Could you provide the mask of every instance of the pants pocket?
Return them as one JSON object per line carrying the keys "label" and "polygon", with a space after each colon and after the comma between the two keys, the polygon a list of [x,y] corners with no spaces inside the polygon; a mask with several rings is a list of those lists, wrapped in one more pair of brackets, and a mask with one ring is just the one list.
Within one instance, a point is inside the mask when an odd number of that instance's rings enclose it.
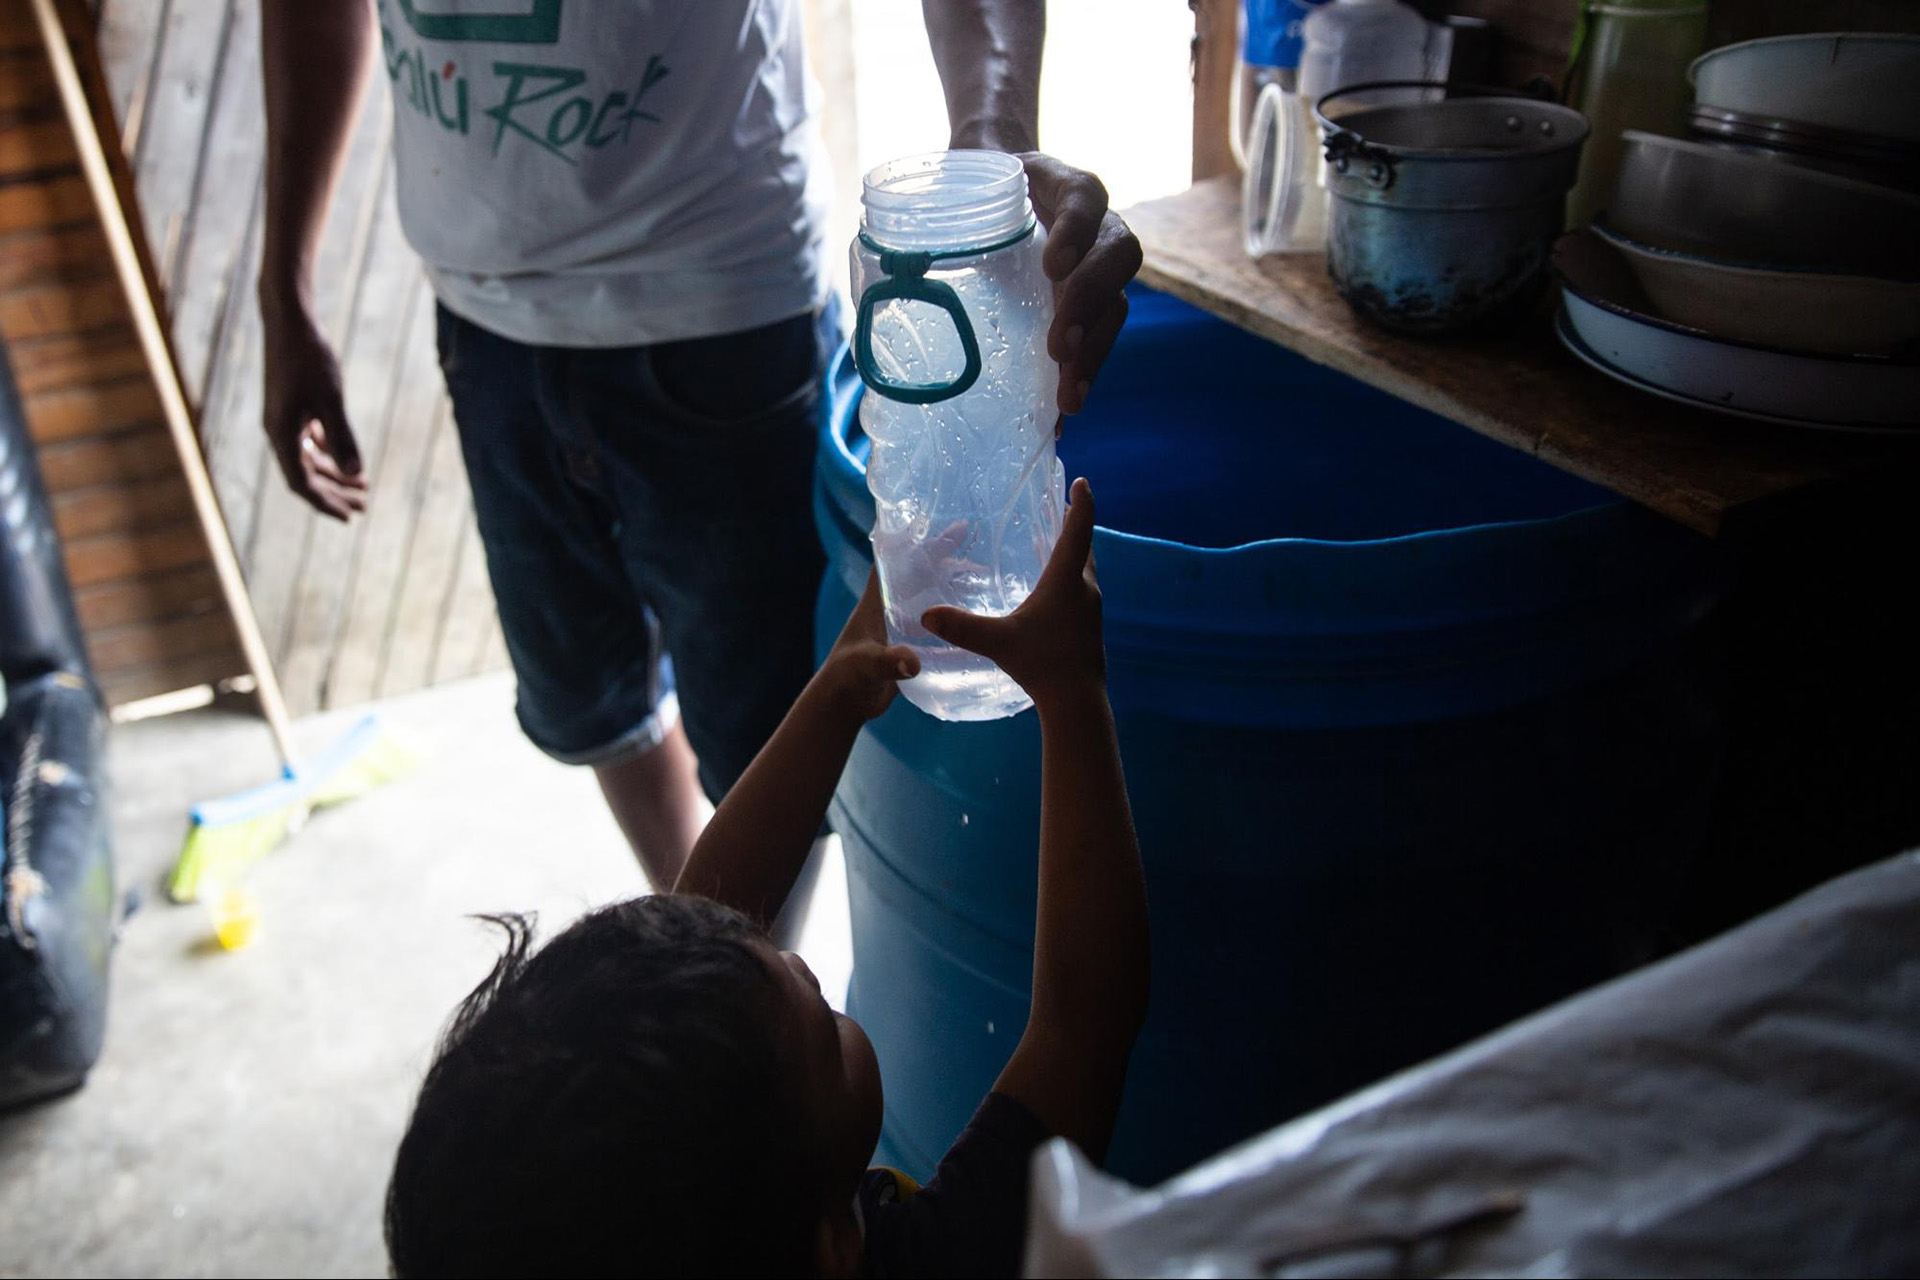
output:
{"label": "pants pocket", "polygon": [[646,358],[652,391],[660,409],[680,421],[711,426],[744,425],[775,416],[812,391],[820,361],[814,316],[807,313],[752,330],[647,347]]}

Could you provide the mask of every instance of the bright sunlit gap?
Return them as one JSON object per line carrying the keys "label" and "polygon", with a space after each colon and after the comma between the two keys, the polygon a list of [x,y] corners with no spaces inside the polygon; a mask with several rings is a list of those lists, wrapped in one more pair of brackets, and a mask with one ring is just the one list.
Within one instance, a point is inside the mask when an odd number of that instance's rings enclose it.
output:
{"label": "bright sunlit gap", "polygon": [[[1191,112],[1189,50],[1194,20],[1185,0],[1051,0],[1041,98],[1041,144],[1049,153],[1101,176],[1115,208],[1183,190],[1189,184]],[[841,252],[857,227],[859,174],[892,158],[944,148],[948,134],[945,107],[918,3],[913,0],[850,0],[858,174],[839,175],[840,198],[830,233],[841,278],[845,269]]]}

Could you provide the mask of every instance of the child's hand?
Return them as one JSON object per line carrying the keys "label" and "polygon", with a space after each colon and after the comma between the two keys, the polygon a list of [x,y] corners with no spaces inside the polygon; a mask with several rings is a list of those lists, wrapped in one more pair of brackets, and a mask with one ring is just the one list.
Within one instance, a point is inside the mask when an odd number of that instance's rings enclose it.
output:
{"label": "child's hand", "polygon": [[1025,601],[1006,617],[988,617],[945,606],[929,609],[921,619],[928,630],[945,641],[993,660],[1039,704],[1061,693],[1101,687],[1105,675],[1100,595],[1090,550],[1096,512],[1089,484],[1084,478],[1075,482],[1060,537],[1039,582]]}
{"label": "child's hand", "polygon": [[899,681],[917,676],[921,667],[918,657],[908,646],[888,645],[882,603],[876,574],[871,571],[864,592],[817,676],[833,690],[836,701],[864,721],[878,717],[892,703]]}

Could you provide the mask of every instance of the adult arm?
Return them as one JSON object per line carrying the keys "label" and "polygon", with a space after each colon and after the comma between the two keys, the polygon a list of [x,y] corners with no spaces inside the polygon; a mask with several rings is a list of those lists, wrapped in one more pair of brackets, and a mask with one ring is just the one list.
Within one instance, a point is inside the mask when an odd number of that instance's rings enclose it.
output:
{"label": "adult arm", "polygon": [[265,342],[264,428],[289,487],[322,514],[344,521],[364,507],[366,486],[358,449],[346,417],[338,365],[313,314],[314,264],[328,208],[353,128],[375,41],[374,15],[366,0],[263,0],[261,37],[266,126],[266,161],[263,254],[258,290]]}
{"label": "adult arm", "polygon": [[923,0],[923,14],[947,105],[951,148],[981,148],[1020,154],[1037,150],[1039,81],[1046,22],[1045,0]]}
{"label": "adult arm", "polygon": [[1045,0],[923,0],[923,13],[947,106],[951,148],[991,148],[1017,154],[1026,166],[1035,213],[1050,233],[1042,264],[1057,291],[1055,320],[1048,333],[1048,352],[1062,368],[1056,404],[1063,415],[1083,409],[1093,381],[1124,325],[1128,306],[1124,289],[1142,264],[1140,245],[1122,219],[1109,210],[1107,192],[1097,176],[1039,152],[1038,113],[1040,74],[1046,26]]}

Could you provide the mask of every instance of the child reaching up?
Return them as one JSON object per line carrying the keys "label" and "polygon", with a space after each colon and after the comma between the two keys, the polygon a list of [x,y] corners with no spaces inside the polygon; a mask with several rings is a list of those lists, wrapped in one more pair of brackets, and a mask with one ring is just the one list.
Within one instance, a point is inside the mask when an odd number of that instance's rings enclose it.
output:
{"label": "child reaching up", "polygon": [[992,659],[1034,699],[1044,743],[1034,976],[1030,1020],[1004,1071],[925,1188],[868,1164],[881,1129],[881,1086],[873,1048],[855,1022],[831,1010],[801,958],[777,951],[764,936],[800,871],[858,733],[919,669],[911,649],[888,645],[873,580],[833,649],[780,727],[715,813],[671,895],[633,900],[589,914],[531,955],[527,924],[507,917],[507,954],[454,1015],[400,1146],[386,1206],[387,1243],[396,1275],[1015,1275],[1021,1260],[1030,1152],[1052,1134],[1069,1138],[1096,1160],[1105,1154],[1148,992],[1148,936],[1144,885],[1105,685],[1099,595],[1090,556],[1094,500],[1084,480],[1076,483],[1058,546],[1028,601],[1005,618],[935,608],[923,620],[935,635]]}

